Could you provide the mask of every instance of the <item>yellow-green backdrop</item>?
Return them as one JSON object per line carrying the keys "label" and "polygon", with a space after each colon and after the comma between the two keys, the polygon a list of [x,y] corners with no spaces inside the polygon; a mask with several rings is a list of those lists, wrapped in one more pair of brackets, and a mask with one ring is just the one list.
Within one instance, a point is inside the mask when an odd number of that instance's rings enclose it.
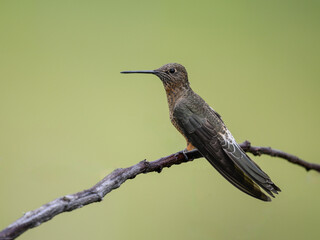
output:
{"label": "yellow-green backdrop", "polygon": [[[320,113],[319,107],[320,67],[320,1],[312,1],[123,1],[1,0],[0,8],[0,229],[4,228],[24,213],[58,197],[90,187],[115,168],[130,166],[144,159],[154,160],[185,148],[185,141],[170,124],[165,94],[161,83],[155,76],[121,75],[119,71],[154,69],[168,62],[179,62],[187,67],[192,88],[220,113],[229,128],[239,142],[248,139],[255,145],[271,146],[299,156],[308,161],[320,163],[319,155]],[[160,174],[154,173],[143,175],[129,181],[106,197],[102,203],[90,205],[70,213],[61,214],[50,221],[22,235],[21,239],[184,239],[318,239],[320,191],[320,175],[315,172],[308,172],[283,160],[265,157],[253,157],[283,191],[272,203],[265,203],[245,195],[223,179],[204,159],[166,169]]]}

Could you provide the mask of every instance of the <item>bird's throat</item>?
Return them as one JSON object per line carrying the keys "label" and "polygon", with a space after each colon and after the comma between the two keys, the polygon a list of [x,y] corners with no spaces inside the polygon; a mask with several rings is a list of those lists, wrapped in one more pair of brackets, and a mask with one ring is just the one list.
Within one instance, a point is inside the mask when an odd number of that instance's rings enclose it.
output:
{"label": "bird's throat", "polygon": [[167,99],[169,107],[170,112],[172,112],[174,107],[176,103],[181,97],[185,96],[190,88],[189,86],[176,86],[168,85],[164,84],[165,92],[166,90]]}

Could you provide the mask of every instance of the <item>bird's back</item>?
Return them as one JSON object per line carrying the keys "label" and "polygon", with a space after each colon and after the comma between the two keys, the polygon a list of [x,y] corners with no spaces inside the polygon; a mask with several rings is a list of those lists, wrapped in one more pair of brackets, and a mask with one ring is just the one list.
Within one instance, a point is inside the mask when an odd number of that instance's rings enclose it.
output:
{"label": "bird's back", "polygon": [[261,191],[260,186],[273,197],[272,192],[276,193],[280,190],[270,179],[244,152],[235,141],[223,122],[219,114],[214,111],[204,100],[190,89],[190,91],[175,101],[171,113],[171,120],[173,124],[185,137],[193,146],[197,148],[200,152],[210,163],[221,174],[232,184],[244,192],[252,196],[265,201],[270,201],[271,199]]}

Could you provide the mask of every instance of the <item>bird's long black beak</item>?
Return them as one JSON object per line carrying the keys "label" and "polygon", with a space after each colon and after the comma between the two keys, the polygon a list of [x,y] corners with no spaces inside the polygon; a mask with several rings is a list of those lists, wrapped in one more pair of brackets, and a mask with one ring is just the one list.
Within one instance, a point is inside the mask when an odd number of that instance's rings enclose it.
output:
{"label": "bird's long black beak", "polygon": [[150,74],[157,74],[158,72],[159,71],[151,70],[147,70],[143,71],[123,71],[120,73],[126,74],[135,73]]}

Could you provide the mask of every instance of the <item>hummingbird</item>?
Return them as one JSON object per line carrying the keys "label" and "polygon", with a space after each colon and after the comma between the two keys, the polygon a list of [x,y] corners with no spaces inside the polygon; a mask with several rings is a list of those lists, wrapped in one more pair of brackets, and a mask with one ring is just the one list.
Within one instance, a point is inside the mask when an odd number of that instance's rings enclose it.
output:
{"label": "hummingbird", "polygon": [[[265,201],[272,201],[268,195],[274,197],[274,193],[276,194],[281,191],[271,180],[269,176],[246,154],[238,144],[224,123],[220,115],[212,108],[197,94],[191,89],[186,68],[180,64],[176,63],[169,63],[155,70],[139,71],[124,71],[120,73],[129,74],[138,73],[156,75],[162,82],[166,93],[169,109],[170,120],[175,127],[184,137],[187,143],[186,151],[197,149],[221,175],[236,187],[245,193],[255,198]],[[264,193],[261,189],[262,188],[267,194]]]}

